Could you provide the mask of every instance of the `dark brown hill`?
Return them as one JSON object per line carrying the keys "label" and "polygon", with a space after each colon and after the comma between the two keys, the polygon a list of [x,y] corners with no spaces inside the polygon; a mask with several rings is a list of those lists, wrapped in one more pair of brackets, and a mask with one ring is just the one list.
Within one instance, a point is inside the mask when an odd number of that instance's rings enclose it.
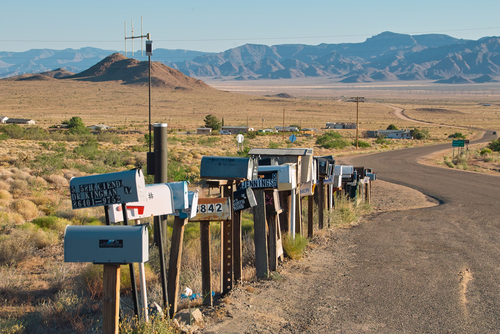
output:
{"label": "dark brown hill", "polygon": [[[147,61],[139,61],[135,59],[128,58],[118,53],[114,53],[88,69],[69,78],[87,81],[99,82],[106,81],[119,81],[125,84],[148,85],[149,79],[149,65]],[[152,62],[151,67],[151,76],[152,86],[157,87],[163,87],[173,89],[211,89],[203,81],[188,77],[177,70],[171,68],[159,62]]]}

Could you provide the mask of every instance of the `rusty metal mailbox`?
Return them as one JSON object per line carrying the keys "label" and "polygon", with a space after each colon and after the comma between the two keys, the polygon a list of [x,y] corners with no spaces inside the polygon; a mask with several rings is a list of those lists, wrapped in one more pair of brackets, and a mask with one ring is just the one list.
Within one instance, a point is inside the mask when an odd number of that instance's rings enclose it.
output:
{"label": "rusty metal mailbox", "polygon": [[200,177],[206,179],[231,180],[252,180],[257,178],[257,171],[258,163],[256,159],[252,158],[231,157],[209,156],[203,156],[201,162],[200,173]]}
{"label": "rusty metal mailbox", "polygon": [[70,225],[66,227],[64,239],[64,262],[89,262],[97,264],[114,264],[143,263],[149,260],[148,234],[146,225],[126,226],[72,226]]}
{"label": "rusty metal mailbox", "polygon": [[190,221],[223,221],[230,220],[231,216],[230,201],[228,197],[223,198],[199,198],[197,205],[196,216],[191,218],[190,217]]}

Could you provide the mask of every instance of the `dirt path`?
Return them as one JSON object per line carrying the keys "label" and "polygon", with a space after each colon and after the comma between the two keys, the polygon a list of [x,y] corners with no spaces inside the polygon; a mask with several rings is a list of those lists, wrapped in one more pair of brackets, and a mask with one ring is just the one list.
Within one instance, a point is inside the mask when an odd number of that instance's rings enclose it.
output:
{"label": "dirt path", "polygon": [[[227,296],[222,304],[212,309],[205,310],[206,324],[203,333],[275,333],[328,332],[327,321],[322,322],[322,317],[329,317],[338,310],[335,305],[346,302],[337,296],[323,293],[324,287],[334,285],[336,279],[341,277],[349,271],[348,257],[350,248],[349,230],[325,230],[318,233],[303,259],[298,261],[288,261],[281,266],[276,274],[271,279],[244,283],[236,288]],[[372,193],[374,212],[370,217],[364,217],[362,221],[367,222],[381,212],[435,206],[438,202],[410,188],[378,180],[374,182]]]}

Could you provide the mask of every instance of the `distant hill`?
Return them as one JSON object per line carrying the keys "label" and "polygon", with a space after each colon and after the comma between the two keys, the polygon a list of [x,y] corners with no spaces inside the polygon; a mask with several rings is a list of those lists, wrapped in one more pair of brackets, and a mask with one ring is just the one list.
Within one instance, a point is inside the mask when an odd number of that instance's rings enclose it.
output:
{"label": "distant hill", "polygon": [[[114,53],[88,69],[84,71],[67,78],[73,79],[98,82],[103,81],[119,81],[125,84],[149,85],[149,63],[146,61],[139,61],[135,59],[128,58],[123,55],[118,53]],[[152,85],[158,87],[165,87],[173,89],[186,89],[201,88],[212,89],[201,80],[186,76],[179,71],[171,68],[159,62],[152,62],[151,67],[151,77]]]}
{"label": "distant hill", "polygon": [[[254,44],[248,44],[217,53],[205,53],[197,51],[159,49],[154,51],[152,59],[155,65],[161,63],[190,77],[222,77],[226,79],[245,80],[313,77],[328,77],[334,80],[347,83],[408,80],[431,80],[450,83],[468,82],[473,83],[494,82],[500,80],[500,37],[485,37],[476,41],[458,39],[442,34],[409,35],[390,32],[384,32],[359,43],[323,44],[315,45],[291,44],[270,46]],[[120,80],[128,84],[139,84],[144,81],[143,74],[128,73],[126,79],[114,71],[116,65],[109,67],[107,75],[97,74],[99,70],[93,66],[116,52],[90,48],[84,48],[79,50],[67,49],[62,51],[50,50],[32,50],[22,53],[0,52],[0,77],[9,77],[22,74],[46,72],[58,67],[77,74],[77,78],[91,77],[95,80]],[[134,57],[122,62],[119,66],[133,66],[134,70],[143,73],[143,65],[139,53]],[[159,75],[154,84],[162,85],[161,76],[168,75],[176,77],[176,73],[154,66]],[[91,68],[97,72],[92,75],[88,75]]]}
{"label": "distant hill", "polygon": [[[25,74],[18,76],[8,78],[5,80],[14,80],[18,81],[31,80],[56,80],[60,79],[69,80],[76,80],[97,82],[110,81],[117,81],[123,84],[149,85],[149,63],[146,61],[139,61],[135,59],[128,58],[118,53],[114,53],[86,70],[76,74],[60,69],[48,72],[37,74]],[[200,80],[186,76],[179,71],[171,68],[159,62],[152,62],[151,67],[151,81],[153,86],[184,90],[191,89],[213,89]]]}

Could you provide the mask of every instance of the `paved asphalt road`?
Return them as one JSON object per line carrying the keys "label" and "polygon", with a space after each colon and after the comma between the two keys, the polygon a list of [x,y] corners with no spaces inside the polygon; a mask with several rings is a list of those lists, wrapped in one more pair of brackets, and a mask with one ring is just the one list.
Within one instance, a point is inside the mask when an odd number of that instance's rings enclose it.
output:
{"label": "paved asphalt road", "polygon": [[[411,187],[440,201],[440,205],[431,208],[382,213],[369,222],[349,231],[352,247],[349,271],[338,287],[339,299],[345,301],[330,321],[329,327],[332,332],[415,333],[500,333],[500,177],[417,164],[417,158],[452,146],[448,144],[436,146],[406,149],[359,157],[349,159],[354,165],[372,167],[379,179]],[[487,132],[481,141],[491,141],[491,132]]]}

